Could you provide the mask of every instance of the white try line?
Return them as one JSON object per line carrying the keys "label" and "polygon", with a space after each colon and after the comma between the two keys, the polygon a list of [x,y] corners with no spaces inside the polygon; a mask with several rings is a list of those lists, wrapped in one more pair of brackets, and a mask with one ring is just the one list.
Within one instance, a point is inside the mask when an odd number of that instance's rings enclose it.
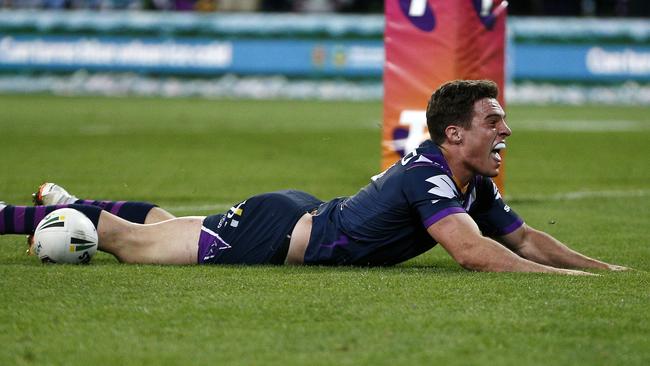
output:
{"label": "white try line", "polygon": [[160,206],[163,208],[170,211],[180,211],[199,212],[222,213],[226,211],[232,207],[232,203],[228,204],[224,203],[212,203],[214,204],[191,205],[180,205]]}
{"label": "white try line", "polygon": [[[508,195],[505,197],[506,201],[570,201],[594,198],[604,198],[608,199],[613,198],[650,197],[650,189],[638,189],[636,190],[612,190],[590,191],[576,191],[542,195]],[[190,205],[178,205],[162,206],[162,208],[171,211],[177,211],[214,214],[219,213],[223,213],[232,207],[233,203],[211,203],[213,204]]]}
{"label": "white try line", "polygon": [[570,201],[593,198],[620,198],[643,197],[650,196],[650,189],[640,189],[636,190],[612,190],[590,191],[578,191],[541,195],[506,195],[506,201],[525,201],[529,200],[540,201]]}
{"label": "white try line", "polygon": [[523,119],[510,122],[511,128],[515,131],[519,130],[526,131],[556,131],[579,132],[602,132],[635,131],[646,131],[650,130],[650,123],[646,121],[630,120],[525,120]]}

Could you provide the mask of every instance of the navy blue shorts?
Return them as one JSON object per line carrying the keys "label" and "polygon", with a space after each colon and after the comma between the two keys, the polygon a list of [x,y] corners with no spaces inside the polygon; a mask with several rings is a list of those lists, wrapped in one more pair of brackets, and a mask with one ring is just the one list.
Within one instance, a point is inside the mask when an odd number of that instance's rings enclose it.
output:
{"label": "navy blue shorts", "polygon": [[316,208],[323,202],[315,197],[303,192],[292,190],[281,191],[257,195],[235,205],[226,213],[209,216],[204,219],[198,246],[198,264],[283,264],[287,254],[291,233],[300,217]]}

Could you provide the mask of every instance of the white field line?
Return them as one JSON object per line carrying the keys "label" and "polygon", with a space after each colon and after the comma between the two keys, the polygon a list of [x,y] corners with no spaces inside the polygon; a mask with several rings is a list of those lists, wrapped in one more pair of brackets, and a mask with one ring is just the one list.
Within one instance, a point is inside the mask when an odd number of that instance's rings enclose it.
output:
{"label": "white field line", "polygon": [[208,212],[211,214],[222,213],[229,209],[233,206],[234,202],[229,204],[223,203],[219,203],[196,205],[180,205],[160,206],[163,208],[170,211],[187,211],[200,213]]}
{"label": "white field line", "polygon": [[[650,196],[650,189],[641,189],[637,190],[613,190],[591,191],[579,191],[567,192],[544,195],[522,195],[506,196],[506,201],[525,201],[529,200],[540,201],[572,201],[593,198],[619,198],[642,197]],[[233,203],[210,203],[212,204],[190,205],[179,205],[163,206],[164,209],[171,211],[179,211],[216,214],[224,212],[232,207]]]}
{"label": "white field line", "polygon": [[518,130],[535,131],[559,131],[582,132],[596,132],[619,131],[645,131],[650,130],[650,123],[646,121],[628,120],[521,120],[510,122],[511,127],[514,131]]}
{"label": "white field line", "polygon": [[531,200],[540,201],[572,201],[591,198],[619,198],[642,197],[650,196],[650,189],[640,189],[636,190],[612,190],[590,191],[579,191],[567,192],[543,195],[522,195],[506,196],[506,200],[521,201]]}

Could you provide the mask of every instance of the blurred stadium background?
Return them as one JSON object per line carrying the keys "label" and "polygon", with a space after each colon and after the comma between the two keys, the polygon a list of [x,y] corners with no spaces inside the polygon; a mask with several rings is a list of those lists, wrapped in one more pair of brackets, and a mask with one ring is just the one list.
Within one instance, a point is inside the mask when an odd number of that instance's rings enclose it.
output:
{"label": "blurred stadium background", "polygon": [[[103,95],[188,96],[269,99],[382,100],[383,38],[383,1],[265,0],[2,0],[0,14],[0,93],[50,93],[70,95]],[[509,6],[507,60],[507,99],[509,103],[626,104],[648,104],[650,100],[650,3],[642,0],[511,1]]]}

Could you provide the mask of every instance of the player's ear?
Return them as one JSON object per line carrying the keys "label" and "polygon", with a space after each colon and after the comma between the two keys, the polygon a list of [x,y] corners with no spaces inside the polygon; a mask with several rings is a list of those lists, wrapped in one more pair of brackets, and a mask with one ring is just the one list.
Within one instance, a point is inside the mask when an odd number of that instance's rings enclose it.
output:
{"label": "player's ear", "polygon": [[457,145],[462,143],[462,128],[458,126],[454,125],[450,125],[446,127],[445,132],[448,142],[454,145]]}

